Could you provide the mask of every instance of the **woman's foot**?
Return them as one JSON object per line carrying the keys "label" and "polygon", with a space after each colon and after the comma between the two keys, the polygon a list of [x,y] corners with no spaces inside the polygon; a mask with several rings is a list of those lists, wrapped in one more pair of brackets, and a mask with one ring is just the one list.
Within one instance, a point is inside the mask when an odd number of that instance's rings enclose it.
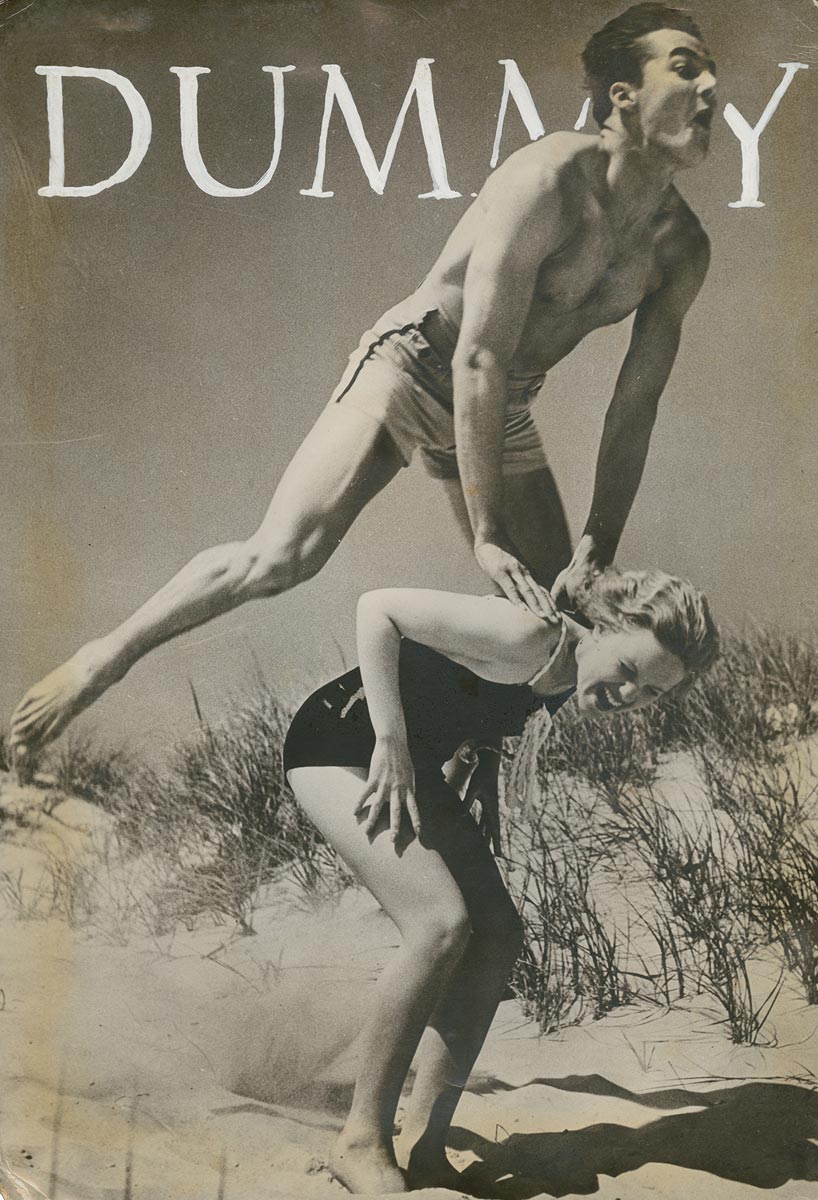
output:
{"label": "woman's foot", "polygon": [[383,1195],[409,1191],[405,1176],[398,1166],[392,1148],[379,1143],[347,1138],[343,1133],[336,1143],[329,1161],[331,1174],[353,1194]]}

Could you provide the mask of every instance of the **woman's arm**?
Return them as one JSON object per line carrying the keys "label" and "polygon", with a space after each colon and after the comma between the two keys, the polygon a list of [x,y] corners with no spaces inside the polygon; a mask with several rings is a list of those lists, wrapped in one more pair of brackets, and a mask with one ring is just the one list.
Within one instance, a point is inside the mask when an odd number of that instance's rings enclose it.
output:
{"label": "woman's arm", "polygon": [[532,675],[532,666],[545,659],[553,647],[558,628],[500,598],[479,597],[421,589],[386,589],[365,594],[358,603],[357,637],[360,669],[376,741],[366,788],[355,810],[370,806],[364,830],[371,833],[385,804],[389,802],[391,835],[394,841],[399,831],[402,807],[405,803],[416,832],[420,833],[420,820],[414,796],[414,779],[399,688],[400,641],[404,635],[453,658],[491,680],[513,683],[526,681]]}
{"label": "woman's arm", "polygon": [[[397,648],[401,635],[422,643],[496,682],[523,683],[529,679],[538,665],[547,660],[561,632],[562,622],[558,613],[552,620],[544,620],[500,597],[481,597],[428,589],[396,588],[368,592],[361,597],[358,607],[358,649],[362,673],[377,660],[377,645],[389,637],[389,626]],[[394,710],[383,716],[388,723],[394,718]],[[371,708],[372,699],[365,678],[364,682]],[[397,670],[395,666],[395,687],[397,683]]]}
{"label": "woman's arm", "polygon": [[391,840],[395,841],[399,832],[402,810],[405,803],[416,834],[421,832],[420,819],[414,795],[414,772],[408,748],[405,720],[399,688],[400,631],[383,607],[371,602],[369,593],[360,598],[357,613],[357,639],[359,662],[370,718],[377,738],[366,787],[355,808],[357,815],[368,805],[369,812],[363,828],[371,836],[385,803],[389,803]]}

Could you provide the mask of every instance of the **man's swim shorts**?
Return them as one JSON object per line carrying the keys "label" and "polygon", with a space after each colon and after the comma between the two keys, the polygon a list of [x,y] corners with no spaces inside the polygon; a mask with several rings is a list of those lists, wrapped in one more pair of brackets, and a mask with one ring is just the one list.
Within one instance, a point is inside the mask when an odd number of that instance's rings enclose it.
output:
{"label": "man's swim shorts", "polygon": [[[458,475],[453,417],[452,357],[458,333],[439,308],[427,308],[412,298],[387,311],[371,329],[365,332],[328,404],[343,404],[365,413],[387,430],[406,466],[419,448],[427,472],[437,479],[456,479]],[[513,475],[547,468],[547,459],[529,407],[544,382],[544,375],[509,374],[507,378],[508,407],[506,412],[503,453],[503,474]]]}

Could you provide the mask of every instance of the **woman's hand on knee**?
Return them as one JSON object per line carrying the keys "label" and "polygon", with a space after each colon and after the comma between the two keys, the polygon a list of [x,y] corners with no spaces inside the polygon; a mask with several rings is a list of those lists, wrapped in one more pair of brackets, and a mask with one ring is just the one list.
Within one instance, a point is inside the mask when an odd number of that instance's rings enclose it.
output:
{"label": "woman's hand on knee", "polygon": [[364,790],[356,805],[355,812],[358,816],[368,805],[369,811],[364,824],[364,832],[371,837],[383,809],[388,805],[390,837],[393,842],[398,838],[404,806],[407,810],[415,834],[419,836],[421,831],[421,823],[415,795],[414,770],[405,737],[386,737],[377,739],[370,766],[369,776]]}

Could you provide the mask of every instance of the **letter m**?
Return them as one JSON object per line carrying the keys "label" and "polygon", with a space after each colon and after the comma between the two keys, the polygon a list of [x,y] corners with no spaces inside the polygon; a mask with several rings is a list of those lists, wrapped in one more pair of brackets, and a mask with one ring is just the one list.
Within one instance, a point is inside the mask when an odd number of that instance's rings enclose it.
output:
{"label": "letter m", "polygon": [[419,116],[433,187],[432,191],[420,194],[419,198],[450,199],[461,195],[449,187],[440,132],[435,108],[430,67],[433,59],[419,59],[411,82],[392,130],[383,160],[379,168],[365,133],[358,108],[338,65],[329,63],[321,67],[328,77],[315,176],[311,188],[299,190],[306,196],[331,197],[334,193],[323,188],[328,134],[333,105],[337,102],[371,188],[379,195],[383,194],[407,112],[413,97],[416,97]]}

